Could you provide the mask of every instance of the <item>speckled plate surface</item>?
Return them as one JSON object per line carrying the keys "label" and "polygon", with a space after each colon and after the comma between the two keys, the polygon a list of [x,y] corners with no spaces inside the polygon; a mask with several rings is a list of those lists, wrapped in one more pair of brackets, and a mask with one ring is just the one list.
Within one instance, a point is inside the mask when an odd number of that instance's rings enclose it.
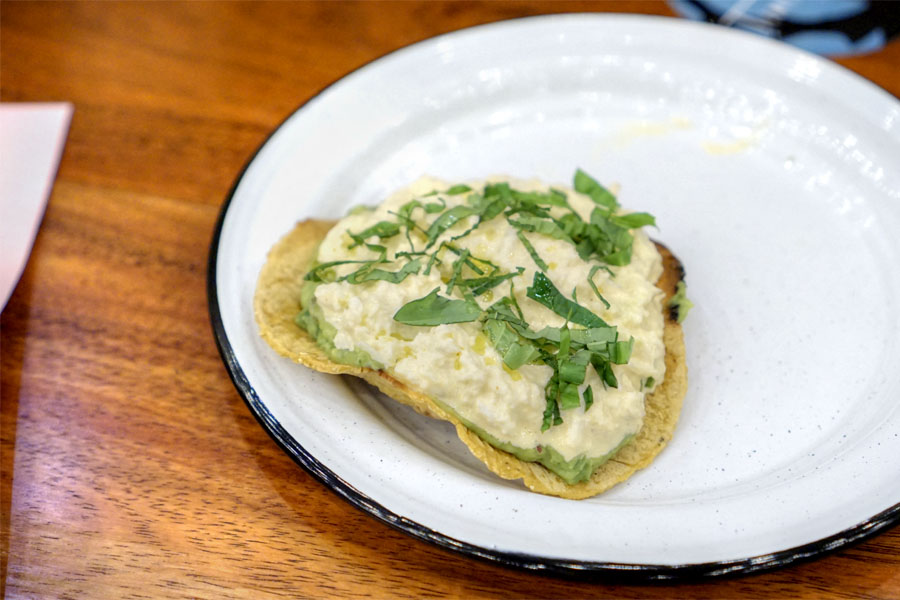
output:
{"label": "speckled plate surface", "polygon": [[[400,50],[353,72],[306,103],[278,128],[241,173],[223,208],[211,249],[209,279],[210,310],[217,341],[233,381],[262,425],[295,460],[360,509],[412,535],[466,554],[528,569],[583,576],[652,579],[706,577],[758,571],[814,557],[892,526],[900,520],[900,361],[900,103],[881,89],[827,61],[781,44],[712,26],[660,18],[570,15],[517,20],[457,32]],[[605,182],[622,184],[621,203],[656,214],[661,239],[683,260],[694,308],[685,324],[690,384],[676,438],[651,466],[604,495],[579,502],[541,496],[493,476],[470,456],[447,425],[422,418],[356,382],[311,372],[276,355],[256,334],[251,303],[257,275],[270,246],[300,218],[337,218],[352,204],[372,204],[423,174],[461,180],[501,173],[567,183],[578,165]]]}

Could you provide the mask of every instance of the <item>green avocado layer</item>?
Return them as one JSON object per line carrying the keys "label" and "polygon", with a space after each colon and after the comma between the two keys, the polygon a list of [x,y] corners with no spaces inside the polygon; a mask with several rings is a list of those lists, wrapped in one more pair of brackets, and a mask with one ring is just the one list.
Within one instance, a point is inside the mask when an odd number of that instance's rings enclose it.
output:
{"label": "green avocado layer", "polygon": [[[619,445],[606,455],[598,457],[588,457],[581,455],[567,461],[551,445],[525,449],[502,441],[492,436],[479,427],[465,419],[444,403],[432,398],[443,409],[457,418],[467,427],[486,442],[499,449],[509,453],[526,462],[537,462],[556,474],[569,485],[588,480],[596,469],[607,461],[625,444],[634,436],[626,436]],[[381,370],[385,367],[376,361],[366,351],[338,349],[334,344],[335,328],[325,320],[320,308],[314,303],[314,292],[318,283],[307,281],[302,288],[301,301],[304,308],[295,319],[296,324],[309,333],[330,359],[339,363]]]}
{"label": "green avocado layer", "polygon": [[628,435],[611,451],[606,455],[593,458],[581,455],[567,461],[562,455],[551,446],[540,446],[536,448],[524,449],[499,440],[460,416],[448,406],[435,400],[443,409],[457,417],[463,424],[486,442],[499,449],[509,453],[526,462],[537,462],[556,474],[568,484],[573,484],[588,480],[596,469],[610,459],[621,447],[632,439],[634,435]]}
{"label": "green avocado layer", "polygon": [[304,308],[295,318],[295,323],[310,334],[319,346],[331,360],[338,363],[370,368],[376,370],[381,370],[385,367],[376,361],[367,353],[361,350],[348,350],[337,348],[334,344],[336,329],[324,319],[321,310],[314,301],[314,292],[318,284],[311,282],[305,282],[301,292],[301,304]]}

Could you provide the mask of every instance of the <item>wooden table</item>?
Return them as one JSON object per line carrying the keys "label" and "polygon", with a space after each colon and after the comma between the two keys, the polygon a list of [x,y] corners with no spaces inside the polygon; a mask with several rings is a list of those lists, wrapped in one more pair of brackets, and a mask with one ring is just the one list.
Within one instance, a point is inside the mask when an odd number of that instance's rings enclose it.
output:
{"label": "wooden table", "polygon": [[[427,37],[484,22],[551,11],[612,10],[669,14],[663,3],[345,3],[206,4],[8,3],[2,4],[2,101],[72,101],[76,109],[57,180],[28,266],[2,317],[2,578],[9,598],[230,598],[366,596],[553,597],[900,597],[900,528],[813,562],[756,576],[673,587],[586,584],[532,575],[464,558],[400,534],[347,504],[292,462],[255,421],[231,383],[215,347],[208,320],[205,287],[207,251],[219,208],[239,170],[269,132],[304,100],[349,71],[389,51]],[[839,61],[900,96],[900,41],[877,54]]]}

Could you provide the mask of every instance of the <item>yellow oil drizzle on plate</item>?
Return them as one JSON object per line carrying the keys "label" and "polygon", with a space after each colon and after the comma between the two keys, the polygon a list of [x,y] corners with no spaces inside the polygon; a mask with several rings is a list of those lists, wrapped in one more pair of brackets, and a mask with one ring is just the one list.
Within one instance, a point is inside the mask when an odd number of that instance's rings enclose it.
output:
{"label": "yellow oil drizzle on plate", "polygon": [[702,148],[709,154],[714,155],[731,155],[740,153],[750,148],[756,144],[759,138],[758,134],[754,133],[753,135],[741,139],[729,141],[724,141],[704,140],[701,144]]}
{"label": "yellow oil drizzle on plate", "polygon": [[665,121],[637,121],[628,124],[621,128],[614,136],[613,140],[616,145],[620,147],[630,144],[642,138],[653,137],[658,137],[681,131],[688,130],[693,128],[693,124],[689,119],[682,117],[673,117]]}
{"label": "yellow oil drizzle on plate", "polygon": [[769,124],[767,119],[755,126],[745,135],[729,140],[722,140],[708,139],[701,142],[701,146],[709,155],[732,155],[741,153],[757,145],[761,139],[763,133]]}

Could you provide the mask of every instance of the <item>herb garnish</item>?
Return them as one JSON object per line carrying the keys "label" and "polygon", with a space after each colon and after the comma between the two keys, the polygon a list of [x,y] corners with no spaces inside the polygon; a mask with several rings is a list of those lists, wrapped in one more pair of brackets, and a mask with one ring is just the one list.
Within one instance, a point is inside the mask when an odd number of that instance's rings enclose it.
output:
{"label": "herb garnish", "polygon": [[364,244],[368,238],[376,236],[383,240],[393,236],[400,232],[400,224],[388,221],[381,221],[359,233],[360,234],[354,234],[348,231],[348,235],[355,241],[351,248]]}
{"label": "herb garnish", "polygon": [[563,317],[567,320],[588,327],[607,327],[606,322],[586,308],[574,301],[565,298],[547,277],[542,272],[536,272],[533,281],[533,285],[527,289],[527,296],[545,306],[558,315]]}
{"label": "herb garnish", "polygon": [[481,309],[477,304],[465,300],[449,299],[438,295],[439,288],[435,288],[429,294],[422,298],[410,302],[401,307],[394,316],[394,320],[408,325],[421,326],[435,326],[444,324],[461,323],[475,321],[481,316]]}
{"label": "herb garnish", "polygon": [[[574,175],[574,189],[590,197],[596,204],[587,222],[569,204],[566,194],[553,188],[548,192],[525,192],[514,189],[507,182],[487,184],[479,193],[466,185],[455,185],[443,191],[436,190],[424,196],[435,201],[412,200],[393,213],[397,221],[383,220],[357,233],[347,232],[353,242],[349,248],[364,246],[377,257],[367,260],[343,260],[319,264],[310,270],[305,279],[315,282],[345,281],[354,285],[376,280],[399,284],[412,274],[428,275],[435,264],[441,265],[453,255],[444,290],[437,286],[425,296],[404,304],[394,315],[395,321],[413,326],[431,326],[479,321],[482,331],[510,370],[529,364],[545,364],[553,371],[545,387],[546,404],[541,431],[562,423],[561,411],[581,407],[586,411],[593,405],[594,391],[589,385],[579,394],[589,367],[594,369],[605,387],[619,386],[611,365],[628,363],[635,340],[619,341],[617,329],[578,302],[573,289],[572,298],[565,297],[546,274],[550,269],[527,236],[544,236],[571,244],[583,260],[594,263],[586,280],[597,298],[609,309],[609,304],[592,279],[601,268],[614,277],[611,267],[630,263],[633,239],[629,230],[655,224],[655,219],[647,213],[616,214],[620,207],[614,194],[580,169]],[[455,244],[482,224],[496,218],[505,218],[538,268],[525,295],[565,319],[564,326],[532,330],[516,300],[513,281],[526,270],[521,266],[511,273]],[[397,252],[388,260],[386,246],[369,242],[373,238],[383,241],[403,233],[410,250]],[[506,281],[510,282],[510,293],[483,309],[476,300]],[[350,264],[360,265],[353,271],[338,278],[333,268]],[[464,231],[448,238],[444,234],[459,223],[470,223]],[[421,224],[413,217],[417,210],[436,217]],[[449,197],[465,195],[464,203],[447,207]],[[654,383],[650,377],[643,385],[650,388]],[[398,263],[391,271],[381,267]],[[455,290],[461,298],[452,298]]]}
{"label": "herb garnish", "polygon": [[547,271],[549,267],[538,254],[532,244],[527,239],[522,231],[518,230],[516,234],[518,238],[537,266],[543,271]]}

